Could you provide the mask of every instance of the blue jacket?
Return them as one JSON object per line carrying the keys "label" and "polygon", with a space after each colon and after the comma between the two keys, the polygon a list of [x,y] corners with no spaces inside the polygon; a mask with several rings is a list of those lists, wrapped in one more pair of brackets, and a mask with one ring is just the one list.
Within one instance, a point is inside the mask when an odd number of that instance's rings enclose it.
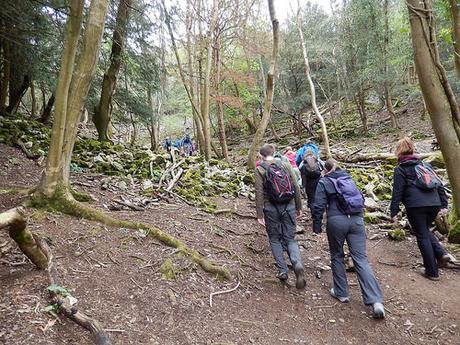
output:
{"label": "blue jacket", "polygon": [[[341,176],[348,176],[349,174],[344,170],[339,169],[321,178],[316,188],[315,201],[312,208],[313,228],[313,233],[321,233],[321,227],[323,215],[325,210],[327,210],[327,217],[339,215],[344,215],[339,206],[336,196],[337,192],[333,184],[329,179],[328,176],[332,178],[337,178]],[[355,215],[359,215],[362,216],[362,213],[361,213]]]}
{"label": "blue jacket", "polygon": [[448,204],[448,199],[443,186],[441,184],[437,189],[429,190],[424,190],[417,187],[413,182],[416,179],[415,166],[422,162],[418,159],[411,159],[401,163],[394,169],[393,186],[391,205],[390,208],[392,218],[399,213],[399,204],[402,202],[406,208],[421,207],[436,207],[447,208]]}
{"label": "blue jacket", "polygon": [[309,144],[306,144],[297,151],[296,156],[296,163],[298,168],[303,160],[303,157],[307,149],[311,149],[319,159],[319,152],[318,148],[315,144],[311,143],[307,143]]}

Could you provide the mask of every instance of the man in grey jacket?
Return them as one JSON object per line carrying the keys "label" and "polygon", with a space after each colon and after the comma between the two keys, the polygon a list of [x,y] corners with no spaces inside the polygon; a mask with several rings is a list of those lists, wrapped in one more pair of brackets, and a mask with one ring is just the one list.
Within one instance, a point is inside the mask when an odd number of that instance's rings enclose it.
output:
{"label": "man in grey jacket", "polygon": [[[267,233],[273,256],[275,260],[278,270],[277,278],[285,282],[288,278],[288,268],[284,258],[284,249],[286,248],[296,276],[296,289],[305,289],[306,283],[304,276],[304,270],[301,259],[298,245],[294,238],[296,227],[296,217],[300,216],[302,206],[300,190],[293,170],[291,165],[278,159],[274,158],[275,150],[274,145],[266,144],[259,150],[262,157],[262,164],[255,168],[256,207],[258,222],[266,228]],[[284,168],[289,174],[291,182],[295,189],[295,197],[285,204],[275,204],[269,200],[266,187],[266,167],[276,164]]]}

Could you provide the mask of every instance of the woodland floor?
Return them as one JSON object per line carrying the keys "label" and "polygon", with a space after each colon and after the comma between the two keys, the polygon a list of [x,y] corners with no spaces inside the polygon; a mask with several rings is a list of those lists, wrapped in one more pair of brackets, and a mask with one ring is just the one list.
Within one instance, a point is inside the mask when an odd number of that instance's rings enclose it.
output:
{"label": "woodland floor", "polygon": [[[232,282],[220,282],[175,253],[175,249],[166,247],[139,231],[111,227],[66,216],[31,210],[30,229],[49,240],[55,253],[62,283],[79,301],[79,308],[100,321],[108,331],[113,344],[156,344],[160,345],[187,344],[267,344],[377,344],[460,344],[460,271],[441,270],[441,282],[432,282],[418,275],[413,269],[421,264],[421,258],[414,237],[400,243],[384,239],[368,242],[369,258],[384,292],[387,317],[383,322],[371,319],[370,309],[363,306],[355,273],[348,273],[352,301],[344,306],[329,296],[331,271],[324,271],[319,279],[315,274],[318,264],[329,264],[327,241],[311,235],[310,220],[306,211],[298,226],[306,231],[297,235],[306,269],[307,287],[304,291],[295,290],[291,273],[289,284],[283,285],[274,278],[275,268],[264,230],[255,220],[229,216],[213,216],[180,202],[151,204],[145,211],[108,211],[104,208],[115,196],[114,192],[100,190],[101,175],[76,173],[73,177],[77,189],[89,192],[98,199],[93,206],[107,211],[116,218],[139,220],[154,224],[180,239],[217,263],[229,268],[234,278]],[[0,235],[0,344],[92,344],[88,333],[62,316],[54,317],[42,310],[48,303],[46,275],[28,262],[4,232]],[[0,187],[29,186],[37,183],[41,169],[17,150],[0,144]],[[221,208],[236,207],[241,214],[254,213],[253,202],[243,199],[218,199]],[[168,257],[177,266],[176,279],[165,280],[158,269]],[[21,197],[2,194],[0,198],[0,212],[20,204]],[[239,280],[241,285],[232,293],[214,296],[212,308],[209,304],[209,293],[234,287]],[[378,233],[378,227],[368,227],[368,233]]]}

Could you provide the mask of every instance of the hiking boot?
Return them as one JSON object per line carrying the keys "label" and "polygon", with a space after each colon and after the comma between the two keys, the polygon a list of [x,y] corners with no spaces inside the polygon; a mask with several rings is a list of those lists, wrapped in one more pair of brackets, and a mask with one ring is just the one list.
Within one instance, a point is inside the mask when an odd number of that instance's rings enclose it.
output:
{"label": "hiking boot", "polygon": [[337,296],[334,289],[335,288],[331,288],[330,293],[331,296],[337,299],[342,303],[348,303],[350,300],[348,296],[345,297]]}
{"label": "hiking boot", "polygon": [[286,272],[279,271],[276,276],[276,278],[277,278],[282,282],[284,282],[288,280],[288,273]]}
{"label": "hiking boot", "polygon": [[457,261],[457,260],[452,254],[448,253],[446,254],[445,254],[439,259],[438,260],[437,265],[438,263],[438,268],[442,268],[446,267],[448,263],[456,263]]}
{"label": "hiking boot", "polygon": [[432,281],[439,281],[441,277],[437,276],[438,277],[427,275],[425,269],[423,268],[421,268],[417,270],[417,274],[418,273],[424,277]]}
{"label": "hiking boot", "polygon": [[385,312],[383,304],[377,302],[372,305],[373,310],[372,314],[374,319],[383,319],[385,316]]}
{"label": "hiking boot", "polygon": [[296,277],[296,288],[300,290],[305,288],[306,284],[306,281],[304,275],[304,269],[302,265],[301,264],[297,264],[294,268],[294,270]]}

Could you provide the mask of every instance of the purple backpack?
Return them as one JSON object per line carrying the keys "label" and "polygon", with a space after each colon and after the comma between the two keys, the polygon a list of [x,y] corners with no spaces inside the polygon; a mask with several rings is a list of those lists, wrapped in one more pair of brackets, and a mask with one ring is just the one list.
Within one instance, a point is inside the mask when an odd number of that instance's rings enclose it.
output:
{"label": "purple backpack", "polygon": [[364,199],[362,194],[351,177],[352,176],[347,175],[336,178],[326,176],[332,183],[335,187],[338,204],[343,213],[348,215],[352,214],[361,213],[364,208]]}

